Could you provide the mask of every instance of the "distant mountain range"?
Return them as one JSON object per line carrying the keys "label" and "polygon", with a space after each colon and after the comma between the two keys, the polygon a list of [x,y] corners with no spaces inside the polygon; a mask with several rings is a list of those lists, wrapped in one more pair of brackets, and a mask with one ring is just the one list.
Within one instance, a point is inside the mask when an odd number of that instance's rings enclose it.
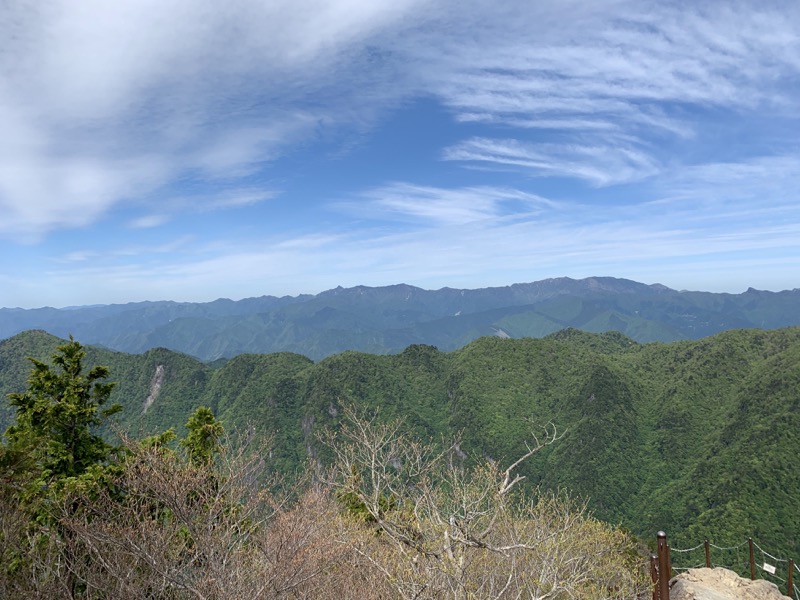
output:
{"label": "distant mountain range", "polygon": [[740,294],[676,291],[661,285],[650,285],[605,276],[579,280],[559,278],[495,288],[426,290],[404,284],[382,287],[340,287],[314,295],[251,298],[238,301],[222,299],[207,303],[152,302],[63,308],[0,308],[0,340],[29,329],[39,329],[64,338],[71,334],[82,342],[138,354],[159,346],[211,361],[247,353],[295,352],[316,360],[348,349],[378,354],[398,353],[411,344],[429,344],[446,351],[457,349],[482,336],[518,338],[541,337],[568,327],[590,332],[618,331],[639,342],[697,339],[731,329],[744,328],[772,329],[800,324],[800,289],[778,292],[750,290]]}

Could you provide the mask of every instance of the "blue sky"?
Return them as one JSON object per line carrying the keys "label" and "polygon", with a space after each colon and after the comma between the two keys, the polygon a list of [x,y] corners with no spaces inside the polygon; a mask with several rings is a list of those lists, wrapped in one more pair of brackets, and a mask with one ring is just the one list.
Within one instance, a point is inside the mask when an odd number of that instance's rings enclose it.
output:
{"label": "blue sky", "polygon": [[230,0],[132,0],[128,2],[43,0],[2,4],[0,17],[0,306],[59,306],[166,299],[192,301],[319,292],[335,286],[406,284],[432,289],[485,287],[557,277],[616,276],[683,289],[740,292],[749,287],[776,290],[800,288],[800,4],[793,1],[724,2],[467,0]]}

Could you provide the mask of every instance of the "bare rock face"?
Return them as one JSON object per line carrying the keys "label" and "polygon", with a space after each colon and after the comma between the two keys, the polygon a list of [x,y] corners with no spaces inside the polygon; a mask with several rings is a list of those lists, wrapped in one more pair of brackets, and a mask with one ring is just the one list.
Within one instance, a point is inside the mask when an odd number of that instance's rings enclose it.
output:
{"label": "bare rock face", "polygon": [[740,577],[731,570],[720,568],[694,568],[680,574],[670,581],[670,600],[786,600],[776,585],[765,580],[751,580]]}

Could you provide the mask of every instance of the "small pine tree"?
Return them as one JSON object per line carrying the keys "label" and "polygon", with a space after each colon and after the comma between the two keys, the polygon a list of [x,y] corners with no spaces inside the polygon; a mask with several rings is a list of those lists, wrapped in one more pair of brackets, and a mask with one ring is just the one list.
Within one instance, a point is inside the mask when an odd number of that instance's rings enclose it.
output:
{"label": "small pine tree", "polygon": [[220,447],[219,441],[224,432],[223,426],[215,417],[210,408],[204,407],[198,407],[190,417],[186,425],[188,432],[186,438],[181,441],[181,445],[186,449],[190,462],[198,466],[208,464],[212,461],[214,454],[219,451]]}
{"label": "small pine tree", "polygon": [[70,337],[70,341],[58,347],[52,358],[52,366],[35,359],[30,359],[34,366],[25,392],[8,395],[10,404],[16,408],[16,420],[5,432],[7,446],[4,450],[6,460],[20,466],[25,472],[18,475],[33,476],[34,491],[61,486],[67,480],[78,477],[107,461],[114,449],[95,430],[109,417],[121,409],[118,404],[102,410],[116,384],[102,381],[110,375],[107,367],[96,366],[85,374],[82,361],[86,353],[82,346]]}
{"label": "small pine tree", "polygon": [[[21,529],[14,534],[18,540],[28,537],[37,541],[27,548],[19,547],[4,553],[4,581],[17,581],[17,596],[24,596],[36,589],[36,597],[49,586],[66,590],[70,598],[80,594],[83,587],[74,574],[79,560],[71,543],[73,536],[60,522],[65,510],[75,514],[80,507],[74,502],[63,503],[71,489],[97,492],[110,481],[110,471],[117,467],[111,459],[115,449],[95,431],[109,417],[121,409],[118,404],[104,409],[115,384],[103,381],[110,375],[107,367],[97,366],[85,373],[82,362],[86,354],[82,346],[70,337],[69,342],[58,347],[50,365],[32,358],[33,367],[26,391],[9,395],[9,403],[16,408],[16,420],[5,432],[6,444],[0,447],[0,471],[3,475],[2,498],[5,505],[14,507],[20,519],[26,519],[29,529],[27,534]],[[55,559],[47,557],[49,550],[60,548]],[[67,570],[61,576],[55,565],[61,565]],[[19,521],[18,526],[24,528],[24,521]]]}

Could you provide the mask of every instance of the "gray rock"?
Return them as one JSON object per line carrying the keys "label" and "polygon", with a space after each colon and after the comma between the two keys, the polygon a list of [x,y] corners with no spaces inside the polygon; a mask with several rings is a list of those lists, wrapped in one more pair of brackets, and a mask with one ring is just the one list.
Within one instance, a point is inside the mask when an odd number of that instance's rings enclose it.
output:
{"label": "gray rock", "polygon": [[670,581],[670,600],[786,600],[776,585],[766,580],[751,580],[743,578],[728,569],[718,568],[711,569],[705,568],[695,568],[680,574]]}

